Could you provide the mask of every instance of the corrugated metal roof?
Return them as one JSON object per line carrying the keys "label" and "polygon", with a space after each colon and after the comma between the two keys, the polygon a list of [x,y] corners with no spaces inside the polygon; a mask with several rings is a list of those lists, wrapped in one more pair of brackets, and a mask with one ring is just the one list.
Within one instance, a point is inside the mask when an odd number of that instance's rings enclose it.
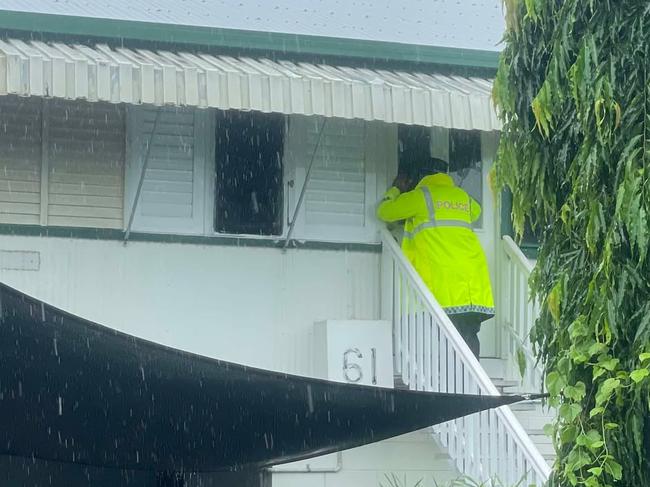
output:
{"label": "corrugated metal roof", "polygon": [[1,0],[0,6],[2,10],[181,25],[280,33],[400,43],[413,45],[496,51],[500,49],[498,45],[504,31],[502,0],[240,0]]}
{"label": "corrugated metal roof", "polygon": [[57,43],[29,42],[14,40],[0,41],[0,95],[43,96],[120,103],[207,107],[347,118],[462,129],[497,130],[501,127],[491,103],[491,80],[410,72],[365,69],[339,66],[177,52],[119,48],[115,49],[105,45],[88,46]]}

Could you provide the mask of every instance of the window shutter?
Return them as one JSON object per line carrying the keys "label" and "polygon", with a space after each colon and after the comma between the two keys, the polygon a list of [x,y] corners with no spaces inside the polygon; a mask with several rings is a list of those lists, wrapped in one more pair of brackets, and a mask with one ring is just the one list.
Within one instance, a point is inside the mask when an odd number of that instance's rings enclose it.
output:
{"label": "window shutter", "polygon": [[41,180],[42,123],[41,114],[41,99],[0,96],[0,223],[23,224],[40,224]]}
{"label": "window shutter", "polygon": [[[331,225],[355,227],[363,227],[366,222],[365,206],[366,202],[365,146],[366,140],[364,122],[353,120],[329,120],[324,126],[319,146],[315,154],[313,168],[305,195],[305,223],[309,226]],[[318,142],[321,125],[314,123],[308,124],[306,142],[308,154],[312,154]]]}
{"label": "window shutter", "polygon": [[135,198],[148,145],[152,144],[133,226],[133,230],[158,232],[204,233],[205,156],[207,139],[214,136],[207,133],[208,112],[191,109],[161,109],[155,135],[151,137],[156,118],[157,110],[152,108],[134,108],[129,115],[130,136],[127,175],[127,206],[129,212]]}
{"label": "window shutter", "polygon": [[123,180],[125,145],[125,130],[124,109],[117,105],[101,103],[89,103],[57,101],[48,103],[45,114],[47,125],[47,141],[49,170],[48,177],[49,192],[48,201],[48,225],[59,226],[110,228],[121,228],[123,220]]}
{"label": "window shutter", "polygon": [[378,154],[376,149],[378,125],[358,120],[327,118],[319,141],[319,135],[324,119],[315,117],[291,117],[286,153],[293,171],[294,184],[289,200],[289,215],[292,216],[313,154],[314,160],[303,203],[297,222],[295,234],[296,238],[349,242],[377,242],[377,223],[374,213],[377,197],[378,177],[385,167],[385,155]]}

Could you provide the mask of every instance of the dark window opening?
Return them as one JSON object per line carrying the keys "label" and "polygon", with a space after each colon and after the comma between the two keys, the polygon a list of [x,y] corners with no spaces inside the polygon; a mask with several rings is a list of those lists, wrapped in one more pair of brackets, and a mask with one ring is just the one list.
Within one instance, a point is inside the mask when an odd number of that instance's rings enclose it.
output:
{"label": "dark window opening", "polygon": [[420,169],[426,165],[431,157],[431,151],[430,147],[431,133],[430,129],[426,127],[405,125],[398,125],[398,173],[407,175],[414,180],[416,179]]}
{"label": "dark window opening", "polygon": [[[420,169],[428,164],[431,157],[431,130],[426,127],[400,125],[398,129],[398,158],[400,172],[416,175]],[[448,139],[448,155],[449,173],[455,173],[470,170],[481,165],[481,139],[479,131],[474,131],[450,129]]]}
{"label": "dark window opening", "polygon": [[[448,172],[458,187],[462,188],[479,203],[483,203],[483,184],[481,142],[481,135],[479,131],[473,131],[451,129],[443,132],[448,140],[436,140],[435,146],[443,148],[448,155],[445,159],[448,163]],[[420,169],[427,167],[431,158],[432,134],[431,129],[427,127],[399,125],[398,130],[398,165],[400,174],[405,174],[411,178],[413,185],[417,184]],[[483,224],[482,214],[475,226],[481,228]]]}
{"label": "dark window opening", "polygon": [[452,129],[449,133],[449,156],[450,172],[457,172],[466,171],[476,167],[480,167],[482,159],[481,154],[481,140],[479,131],[456,130]]}
{"label": "dark window opening", "polygon": [[282,231],[283,198],[282,165],[284,138],[284,117],[279,115],[254,112],[227,111],[218,112],[216,134],[216,175],[215,230],[220,233],[264,235],[280,235]]}

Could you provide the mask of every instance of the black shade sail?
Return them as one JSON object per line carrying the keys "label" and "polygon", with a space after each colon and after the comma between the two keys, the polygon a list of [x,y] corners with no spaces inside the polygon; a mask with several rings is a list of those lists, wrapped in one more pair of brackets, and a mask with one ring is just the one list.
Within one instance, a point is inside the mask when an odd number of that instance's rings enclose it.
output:
{"label": "black shade sail", "polygon": [[351,448],[403,434],[468,414],[522,400],[519,396],[473,396],[429,393],[351,385],[266,371],[191,354],[130,336],[61,311],[0,284],[0,454],[90,465],[141,470],[205,472],[237,468],[260,468]]}

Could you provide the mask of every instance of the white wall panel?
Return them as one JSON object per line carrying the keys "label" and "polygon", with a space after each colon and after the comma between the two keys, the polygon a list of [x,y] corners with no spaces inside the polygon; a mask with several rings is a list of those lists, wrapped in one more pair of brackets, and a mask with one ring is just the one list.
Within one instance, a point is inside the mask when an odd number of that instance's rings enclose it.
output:
{"label": "white wall panel", "polygon": [[374,253],[304,250],[290,250],[284,254],[280,249],[131,242],[127,246],[114,241],[7,236],[0,236],[0,249],[39,252],[40,271],[0,270],[0,280],[75,314],[150,340],[208,356],[274,369],[305,374],[311,374],[313,351],[313,322],[329,319],[377,319],[379,314],[379,255]]}

